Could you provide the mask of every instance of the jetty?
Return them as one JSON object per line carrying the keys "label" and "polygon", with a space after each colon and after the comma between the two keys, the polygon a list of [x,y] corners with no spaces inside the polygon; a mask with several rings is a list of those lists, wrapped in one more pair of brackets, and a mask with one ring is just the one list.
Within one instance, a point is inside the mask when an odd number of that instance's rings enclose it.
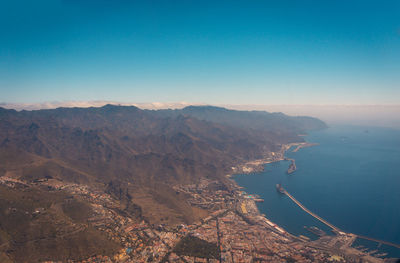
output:
{"label": "jetty", "polygon": [[340,234],[343,233],[344,235],[344,232],[343,232],[338,228],[324,219],[312,212],[303,205],[289,193],[281,186],[280,185],[281,190],[280,192],[286,195],[294,202],[303,210],[315,218],[329,227],[334,231]]}
{"label": "jetty", "polygon": [[400,249],[400,244],[396,244],[391,242],[381,240],[365,236],[351,233],[347,233],[340,230],[340,229],[319,216],[312,212],[308,209],[296,199],[279,184],[278,186],[277,184],[277,190],[281,193],[286,195],[303,210],[318,220],[332,229],[332,231],[336,233],[341,235],[350,234],[358,238],[372,241],[376,242],[380,244],[384,244],[390,246]]}
{"label": "jetty", "polygon": [[297,144],[297,147],[291,152],[296,152],[300,150],[302,148],[310,147],[315,146],[320,144],[316,143],[312,143],[305,142]]}

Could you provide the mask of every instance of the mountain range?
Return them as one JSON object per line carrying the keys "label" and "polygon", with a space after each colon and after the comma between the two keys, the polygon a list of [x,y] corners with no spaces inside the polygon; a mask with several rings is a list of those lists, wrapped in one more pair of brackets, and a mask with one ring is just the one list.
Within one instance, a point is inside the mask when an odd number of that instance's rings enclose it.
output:
{"label": "mountain range", "polygon": [[[199,183],[202,178],[219,181],[222,185],[230,186],[226,175],[232,173],[232,167],[256,159],[264,158],[273,151],[278,151],[282,144],[304,141],[300,134],[327,127],[323,121],[309,117],[293,117],[278,113],[270,113],[262,111],[239,111],[210,106],[194,106],[173,110],[143,110],[133,106],[106,105],[102,107],[80,108],[60,108],[47,110],[21,111],[0,108],[0,178],[13,178],[18,186],[11,189],[2,186],[0,206],[0,248],[4,245],[17,252],[23,250],[34,251],[37,247],[27,244],[26,240],[47,239],[57,224],[62,224],[66,231],[71,231],[80,221],[85,222],[88,204],[62,191],[55,192],[51,189],[29,187],[33,183],[51,179],[64,184],[80,185],[108,194],[122,205],[120,211],[153,224],[166,224],[191,223],[205,216],[209,212],[190,206],[184,195],[177,195],[173,186]],[[118,246],[102,236],[90,227],[86,236],[71,236],[69,242],[77,242],[83,249],[95,251],[101,242],[111,249]],[[42,206],[48,208],[48,215],[41,224],[35,224],[34,210]],[[12,209],[30,211],[30,216],[16,213],[14,218],[9,216]],[[11,246],[6,244],[11,240],[19,240]],[[68,253],[56,250],[50,253]]]}

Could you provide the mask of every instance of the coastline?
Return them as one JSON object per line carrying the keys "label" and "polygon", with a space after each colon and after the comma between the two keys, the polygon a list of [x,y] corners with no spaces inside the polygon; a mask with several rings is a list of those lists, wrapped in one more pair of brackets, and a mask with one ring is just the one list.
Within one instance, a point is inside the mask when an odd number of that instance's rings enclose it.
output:
{"label": "coastline", "polygon": [[[151,224],[143,218],[139,219],[128,218],[115,212],[120,206],[109,194],[96,191],[88,187],[74,184],[67,184],[51,180],[36,182],[35,186],[50,186],[75,194],[91,203],[96,212],[89,220],[96,229],[107,232],[112,239],[120,240],[123,248],[112,255],[104,258],[118,262],[130,260],[134,262],[210,262],[214,263],[223,262],[330,262],[334,261],[347,262],[396,262],[384,257],[384,253],[368,252],[363,247],[352,244],[359,237],[350,233],[327,235],[319,225],[312,226],[307,224],[301,224],[301,228],[306,225],[311,227],[307,230],[314,233],[319,239],[311,240],[307,234],[296,232],[288,228],[268,210],[263,210],[260,198],[265,198],[260,191],[256,194],[246,193],[236,180],[239,177],[227,178],[225,182],[216,179],[203,178],[197,183],[173,186],[176,194],[184,195],[192,209],[207,211],[204,215],[191,222],[174,225],[161,224],[157,225]],[[202,260],[186,254],[181,254],[174,249],[178,244],[201,239],[214,249],[214,257],[209,257],[209,253],[204,254]],[[283,145],[274,155],[274,159],[261,159],[249,162],[252,166],[285,160],[285,154],[291,151],[309,146],[309,142]],[[16,186],[19,181],[5,176],[0,177],[0,185]],[[286,199],[291,202],[287,197],[276,192],[275,185],[267,188],[278,199]],[[285,167],[281,166],[279,176],[283,176]],[[275,200],[265,199],[265,204]],[[285,176],[287,178],[296,179],[296,177]],[[86,261],[95,260],[94,256]]]}
{"label": "coastline", "polygon": [[[334,258],[336,254],[340,254],[349,258],[359,258],[366,262],[386,262],[387,259],[376,257],[360,249],[352,247],[353,242],[357,239],[357,235],[351,233],[341,232],[336,232],[334,236],[322,235],[315,241],[310,241],[309,238],[302,235],[296,236],[286,231],[283,227],[279,226],[268,219],[266,215],[261,213],[256,205],[254,195],[245,192],[232,177],[234,175],[244,174],[243,175],[264,171],[266,163],[267,164],[286,160],[291,162],[287,171],[287,174],[291,174],[296,171],[297,168],[295,163],[295,159],[287,158],[285,157],[285,153],[289,151],[292,147],[297,147],[290,152],[296,152],[303,148],[319,145],[318,143],[300,142],[302,143],[297,143],[283,144],[278,152],[272,153],[269,157],[248,162],[233,169],[236,173],[228,176],[237,188],[236,190],[240,191],[242,196],[247,196],[241,201],[244,203],[249,205],[254,212],[254,217],[263,217],[266,223],[277,230],[281,235],[286,236],[303,243],[305,246],[310,247],[331,253]],[[341,244],[343,245],[339,248],[329,245],[327,247],[328,242],[330,244]]]}
{"label": "coastline", "polygon": [[305,148],[319,145],[318,143],[300,142],[294,142],[296,143],[282,144],[280,150],[276,152],[272,152],[268,153],[268,156],[264,158],[246,162],[235,167],[232,167],[233,173],[226,176],[231,178],[233,175],[244,174],[249,174],[257,172],[263,172],[266,164],[287,160],[292,162],[288,169],[288,173],[290,174],[296,171],[297,168],[295,164],[295,159],[286,158],[285,153],[289,151],[293,147],[297,147],[291,151],[296,152],[303,148]]}

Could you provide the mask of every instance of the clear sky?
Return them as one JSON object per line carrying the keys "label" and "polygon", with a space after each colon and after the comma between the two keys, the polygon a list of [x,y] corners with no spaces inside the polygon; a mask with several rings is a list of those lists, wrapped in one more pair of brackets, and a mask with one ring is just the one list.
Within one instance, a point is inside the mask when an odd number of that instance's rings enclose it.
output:
{"label": "clear sky", "polygon": [[273,1],[206,1],[184,1],[72,0],[62,0],[10,1],[0,0],[0,102],[11,103],[30,103],[50,101],[66,101],[105,100],[127,102],[170,102],[179,101],[220,104],[400,104],[400,0],[357,1],[342,0],[294,1],[279,0]]}

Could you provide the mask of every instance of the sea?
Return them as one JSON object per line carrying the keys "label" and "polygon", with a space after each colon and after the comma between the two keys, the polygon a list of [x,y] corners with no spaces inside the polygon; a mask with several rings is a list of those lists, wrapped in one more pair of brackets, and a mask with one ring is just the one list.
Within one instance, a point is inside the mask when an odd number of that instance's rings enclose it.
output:
{"label": "sea", "polygon": [[[316,240],[317,236],[309,232],[305,227],[316,226],[328,234],[332,234],[328,227],[302,210],[290,199],[276,190],[276,184],[280,184],[293,196],[307,208],[343,231],[357,234],[394,243],[400,244],[400,130],[388,128],[349,126],[333,126],[326,129],[309,133],[305,138],[306,142],[316,143],[320,145],[300,149],[296,152],[292,152],[293,148],[286,153],[286,157],[295,159],[297,170],[291,174],[287,174],[289,160],[266,164],[264,172],[233,176],[237,183],[249,194],[257,194],[265,201],[257,204],[260,212],[272,221],[281,226],[294,235],[303,235]],[[388,253],[387,257],[395,257],[400,258],[400,249],[370,241],[357,239],[353,246],[366,249],[370,251],[377,250],[381,253]]]}

